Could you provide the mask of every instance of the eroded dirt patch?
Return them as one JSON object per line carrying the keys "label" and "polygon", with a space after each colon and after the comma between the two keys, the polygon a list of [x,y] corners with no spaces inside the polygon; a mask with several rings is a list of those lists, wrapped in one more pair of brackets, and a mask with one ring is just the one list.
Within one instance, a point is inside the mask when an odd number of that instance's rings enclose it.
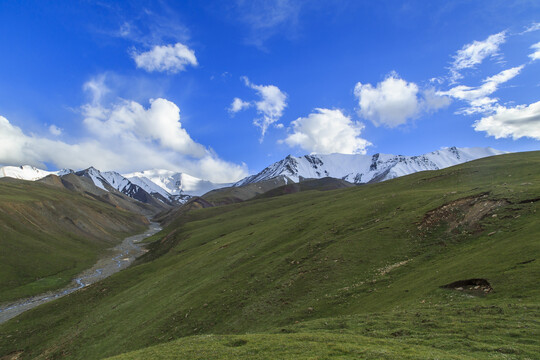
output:
{"label": "eroded dirt patch", "polygon": [[2,357],[0,357],[0,360],[16,360],[20,359],[23,354],[23,351],[17,351],[12,353],[11,353]]}
{"label": "eroded dirt patch", "polygon": [[453,290],[460,291],[476,295],[484,295],[494,291],[491,285],[486,279],[476,278],[474,279],[460,280],[441,286],[441,288],[451,289]]}
{"label": "eroded dirt patch", "polygon": [[481,230],[480,220],[491,213],[497,208],[510,204],[505,200],[497,200],[489,199],[487,194],[481,194],[481,195],[459,199],[446,204],[440,207],[430,211],[426,214],[418,227],[419,230],[431,230],[445,224],[447,225],[447,233],[455,232],[459,228],[463,228],[469,231],[477,232]]}

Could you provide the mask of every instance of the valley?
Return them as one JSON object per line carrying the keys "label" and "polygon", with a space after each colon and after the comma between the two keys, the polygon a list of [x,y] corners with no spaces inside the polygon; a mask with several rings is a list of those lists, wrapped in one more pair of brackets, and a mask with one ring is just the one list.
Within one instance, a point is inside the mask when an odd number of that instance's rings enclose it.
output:
{"label": "valley", "polygon": [[24,299],[18,299],[17,301],[4,304],[0,304],[0,324],[28,310],[40,305],[60,298],[110,276],[115,273],[127,267],[139,256],[146,251],[138,244],[146,238],[162,230],[157,223],[150,223],[149,229],[143,233],[127,237],[122,242],[111,249],[90,268],[75,276],[71,284],[66,288],[37,295]]}
{"label": "valley", "polygon": [[0,357],[98,359],[116,355],[118,359],[231,358],[364,358],[534,358],[540,351],[539,291],[536,283],[540,273],[540,225],[538,207],[540,188],[540,151],[492,156],[436,171],[424,171],[378,183],[344,187],[333,180],[279,187],[245,201],[238,200],[217,206],[202,198],[160,214],[163,230],[146,239],[148,251],[126,269],[57,300],[32,309],[0,325]]}

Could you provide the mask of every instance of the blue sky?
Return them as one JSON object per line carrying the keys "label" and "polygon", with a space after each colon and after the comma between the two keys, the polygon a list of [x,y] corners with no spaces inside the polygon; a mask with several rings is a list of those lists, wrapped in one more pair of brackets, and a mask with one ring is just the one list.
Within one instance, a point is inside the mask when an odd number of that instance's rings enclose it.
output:
{"label": "blue sky", "polygon": [[539,150],[540,141],[540,2],[531,1],[236,1],[129,2],[67,1],[0,1],[0,165],[30,164],[49,169],[94,167],[124,172],[154,168],[168,168],[219,182],[234,181],[290,154],[327,153],[386,153],[416,155],[453,145],[461,147],[489,146],[506,151]]}

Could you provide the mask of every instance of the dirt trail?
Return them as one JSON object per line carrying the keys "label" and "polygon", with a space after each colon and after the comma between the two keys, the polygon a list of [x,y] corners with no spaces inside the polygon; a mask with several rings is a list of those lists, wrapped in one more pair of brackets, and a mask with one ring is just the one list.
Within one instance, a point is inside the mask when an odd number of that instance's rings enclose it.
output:
{"label": "dirt trail", "polygon": [[70,285],[63,289],[46,293],[15,301],[10,303],[0,304],[0,324],[20,314],[37,306],[64,296],[105,278],[129,266],[138,256],[142,255],[146,251],[137,244],[147,237],[156,233],[162,229],[158,223],[151,223],[147,231],[141,234],[125,238],[122,243],[111,249],[111,254],[107,255],[100,259],[90,268],[84,271],[75,278]]}

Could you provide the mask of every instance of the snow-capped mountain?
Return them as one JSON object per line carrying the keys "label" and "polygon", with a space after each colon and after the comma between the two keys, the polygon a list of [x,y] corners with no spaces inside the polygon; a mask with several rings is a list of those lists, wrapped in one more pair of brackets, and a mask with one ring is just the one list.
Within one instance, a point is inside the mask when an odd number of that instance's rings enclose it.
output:
{"label": "snow-capped mountain", "polygon": [[0,177],[8,177],[25,180],[34,181],[39,180],[51,174],[61,177],[70,174],[90,179],[95,186],[107,192],[116,190],[130,197],[146,203],[152,197],[166,204],[184,203],[194,196],[203,194],[214,189],[232,185],[233,184],[217,184],[182,173],[166,170],[150,170],[124,175],[114,171],[102,172],[93,167],[77,171],[69,169],[64,169],[57,171],[45,171],[32,166],[26,165],[20,167],[12,166],[0,167]]}
{"label": "snow-capped mountain", "polygon": [[149,179],[143,176],[139,177],[135,176],[128,179],[130,182],[139,186],[149,193],[154,194],[159,194],[164,197],[169,197],[172,195],[164,189],[153,182]]}
{"label": "snow-capped mountain", "polygon": [[333,154],[325,155],[307,155],[300,157],[288,156],[284,159],[271,165],[259,173],[245,178],[234,184],[234,186],[240,186],[273,178],[282,175],[295,182],[301,181],[304,179],[330,177],[339,178],[356,184],[383,181],[420,171],[440,169],[477,159],[505,153],[491,148],[463,148],[449,147],[419,156],[409,156],[384,154],[366,155]]}
{"label": "snow-capped mountain", "polygon": [[107,185],[111,186],[107,180],[102,174],[101,172],[93,167],[91,167],[84,170],[81,170],[74,173],[78,176],[82,176],[91,179],[95,186],[102,189],[102,190],[109,191],[107,188]]}
{"label": "snow-capped mountain", "polygon": [[157,200],[166,204],[183,203],[189,200],[190,196],[186,195],[180,197],[169,193],[153,183],[147,178],[141,177],[135,180],[129,179],[117,172],[113,171],[102,172],[92,167],[76,172],[75,175],[82,176],[89,178],[98,187],[109,192],[111,188],[137,200],[147,203]]}
{"label": "snow-capped mountain", "polygon": [[38,180],[51,174],[56,174],[56,172],[51,172],[39,169],[35,167],[28,165],[22,166],[5,166],[0,168],[0,177],[7,177],[25,180],[34,181]]}
{"label": "snow-capped mountain", "polygon": [[[183,173],[160,169],[153,169],[140,172],[136,172],[128,174],[124,174],[125,177],[142,187],[144,182],[146,181],[140,180],[145,178],[167,192],[172,195],[190,195],[199,196],[211,190],[233,185],[229,183],[214,183]],[[152,184],[146,184],[150,186]]]}

